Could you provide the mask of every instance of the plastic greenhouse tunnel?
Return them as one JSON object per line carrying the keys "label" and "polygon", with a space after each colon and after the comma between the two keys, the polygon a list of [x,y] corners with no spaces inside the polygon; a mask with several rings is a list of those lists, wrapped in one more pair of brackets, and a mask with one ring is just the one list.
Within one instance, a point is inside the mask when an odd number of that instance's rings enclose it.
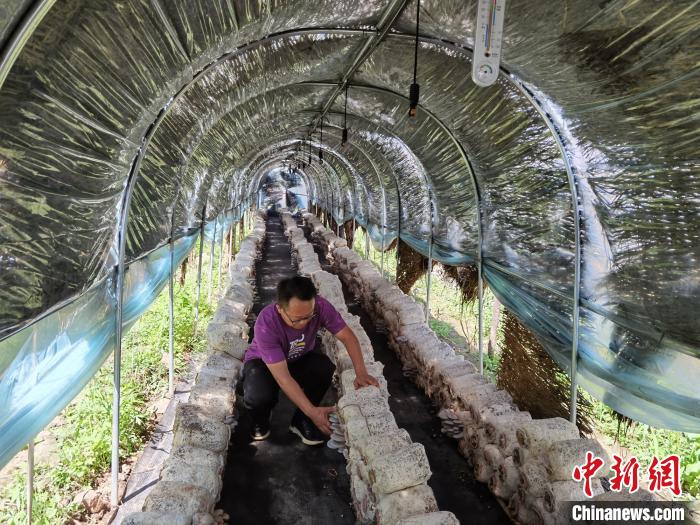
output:
{"label": "plastic greenhouse tunnel", "polygon": [[[430,0],[0,0],[0,523],[345,524],[569,523],[575,521],[569,502],[683,512],[695,520],[700,483],[700,2],[655,0]],[[317,292],[310,323],[322,323],[308,347],[334,367],[332,386],[312,405],[335,406],[322,446],[308,447],[286,428],[298,418],[314,421],[265,361],[282,394],[271,415],[271,437],[259,435],[248,387],[251,355],[269,307],[291,328],[297,328],[276,286],[296,274],[311,279]],[[320,297],[356,338],[357,349],[327,324]],[[306,401],[313,398],[288,357],[290,376]]]}

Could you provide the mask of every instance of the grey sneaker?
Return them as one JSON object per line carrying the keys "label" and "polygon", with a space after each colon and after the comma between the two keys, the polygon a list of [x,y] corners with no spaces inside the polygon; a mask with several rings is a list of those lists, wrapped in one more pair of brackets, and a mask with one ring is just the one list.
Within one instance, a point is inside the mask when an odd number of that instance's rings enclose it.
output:
{"label": "grey sneaker", "polygon": [[303,417],[303,418],[294,418],[289,428],[291,432],[299,436],[304,444],[311,446],[323,444],[328,439],[308,418]]}
{"label": "grey sneaker", "polygon": [[265,440],[270,436],[271,432],[269,422],[265,424],[254,424],[252,431],[251,436],[254,441],[261,441]]}

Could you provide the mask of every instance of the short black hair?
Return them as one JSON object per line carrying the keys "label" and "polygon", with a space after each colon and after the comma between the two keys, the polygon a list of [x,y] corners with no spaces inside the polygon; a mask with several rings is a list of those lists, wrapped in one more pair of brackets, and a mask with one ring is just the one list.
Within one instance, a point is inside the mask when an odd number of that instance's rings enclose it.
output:
{"label": "short black hair", "polygon": [[292,298],[296,298],[303,301],[308,301],[316,297],[317,293],[316,287],[311,279],[307,277],[297,275],[293,277],[281,280],[278,284],[277,289],[277,299],[280,304],[287,305]]}

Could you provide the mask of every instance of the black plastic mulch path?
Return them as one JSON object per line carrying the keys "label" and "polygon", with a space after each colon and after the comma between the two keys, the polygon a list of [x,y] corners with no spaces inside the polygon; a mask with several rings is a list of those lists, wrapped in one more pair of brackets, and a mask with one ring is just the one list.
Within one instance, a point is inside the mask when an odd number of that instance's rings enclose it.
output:
{"label": "black plastic mulch path", "polygon": [[[441,423],[431,402],[416,385],[403,375],[401,362],[389,347],[386,335],[377,331],[369,315],[354,301],[356,301],[343,286],[346,301],[350,312],[360,317],[361,323],[372,343],[376,360],[384,364],[383,374],[388,383],[390,408],[399,427],[407,430],[413,441],[423,444],[433,473],[428,483],[433,490],[440,510],[452,511],[462,524],[478,525],[483,524],[496,525],[512,523],[509,518],[487,486],[476,480],[471,467],[457,449],[457,441],[447,437],[440,432]],[[323,269],[330,272],[332,269],[321,252],[317,250]]]}
{"label": "black plastic mulch path", "polygon": [[418,387],[403,375],[401,362],[388,346],[386,334],[378,333],[367,313],[359,307],[353,306],[348,309],[361,318],[361,323],[372,343],[376,359],[384,364],[384,376],[388,382],[389,404],[398,426],[407,430],[413,441],[424,445],[431,469],[433,474],[427,484],[432,488],[440,510],[451,511],[464,524],[474,525],[487,524],[491,525],[510,524],[510,520],[486,485],[479,482],[474,478],[473,470],[457,449],[457,441],[447,437],[440,432],[441,423],[431,402]]}
{"label": "black plastic mulch path", "polygon": [[[238,525],[276,524],[281,525],[332,525],[355,524],[355,518],[350,503],[349,481],[343,456],[325,447],[308,448],[287,430],[294,406],[281,393],[279,403],[272,414],[272,436],[266,442],[252,443],[249,437],[250,424],[239,402],[240,422],[232,437],[219,507],[231,515],[231,523]],[[377,332],[368,315],[358,306],[351,304],[350,311],[359,316],[374,347],[376,359],[384,363],[384,372],[391,396],[389,402],[399,427],[405,428],[413,440],[425,446],[433,474],[429,482],[441,509],[453,512],[462,523],[499,525],[511,523],[486,486],[475,480],[471,469],[457,449],[456,442],[440,434],[440,422],[431,403],[416,386],[403,376],[400,362],[387,345],[386,336]],[[289,243],[283,233],[279,218],[271,215],[267,222],[267,235],[263,258],[257,265],[257,297],[254,312],[258,313],[263,306],[274,300],[278,280],[295,274]],[[330,392],[325,404],[334,403]]]}
{"label": "black plastic mulch path", "polygon": [[[302,444],[298,437],[287,431],[294,407],[281,392],[280,401],[273,412],[271,420],[272,436],[266,441],[253,443],[250,438],[250,423],[243,408],[239,404],[240,422],[231,439],[219,506],[231,516],[230,522],[239,525],[307,525],[354,524],[355,520],[350,501],[349,478],[345,469],[345,460],[339,453],[324,446],[308,447]],[[257,296],[253,311],[256,315],[264,306],[275,300],[277,283],[283,278],[295,275],[296,269],[290,254],[290,246],[283,232],[280,220],[277,216],[270,216],[267,221],[267,233],[262,260],[256,265],[257,285]],[[335,393],[330,391],[325,404],[334,404],[335,398],[329,397]]]}

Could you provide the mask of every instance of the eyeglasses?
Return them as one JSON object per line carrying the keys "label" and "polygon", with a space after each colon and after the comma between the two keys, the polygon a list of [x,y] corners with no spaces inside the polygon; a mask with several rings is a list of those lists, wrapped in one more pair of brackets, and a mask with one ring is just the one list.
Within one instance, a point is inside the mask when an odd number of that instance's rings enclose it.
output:
{"label": "eyeglasses", "polygon": [[314,310],[312,314],[308,316],[296,319],[292,319],[284,308],[280,306],[280,308],[285,314],[287,318],[292,325],[295,325],[310,321],[311,320],[317,316],[317,313],[315,309]]}

